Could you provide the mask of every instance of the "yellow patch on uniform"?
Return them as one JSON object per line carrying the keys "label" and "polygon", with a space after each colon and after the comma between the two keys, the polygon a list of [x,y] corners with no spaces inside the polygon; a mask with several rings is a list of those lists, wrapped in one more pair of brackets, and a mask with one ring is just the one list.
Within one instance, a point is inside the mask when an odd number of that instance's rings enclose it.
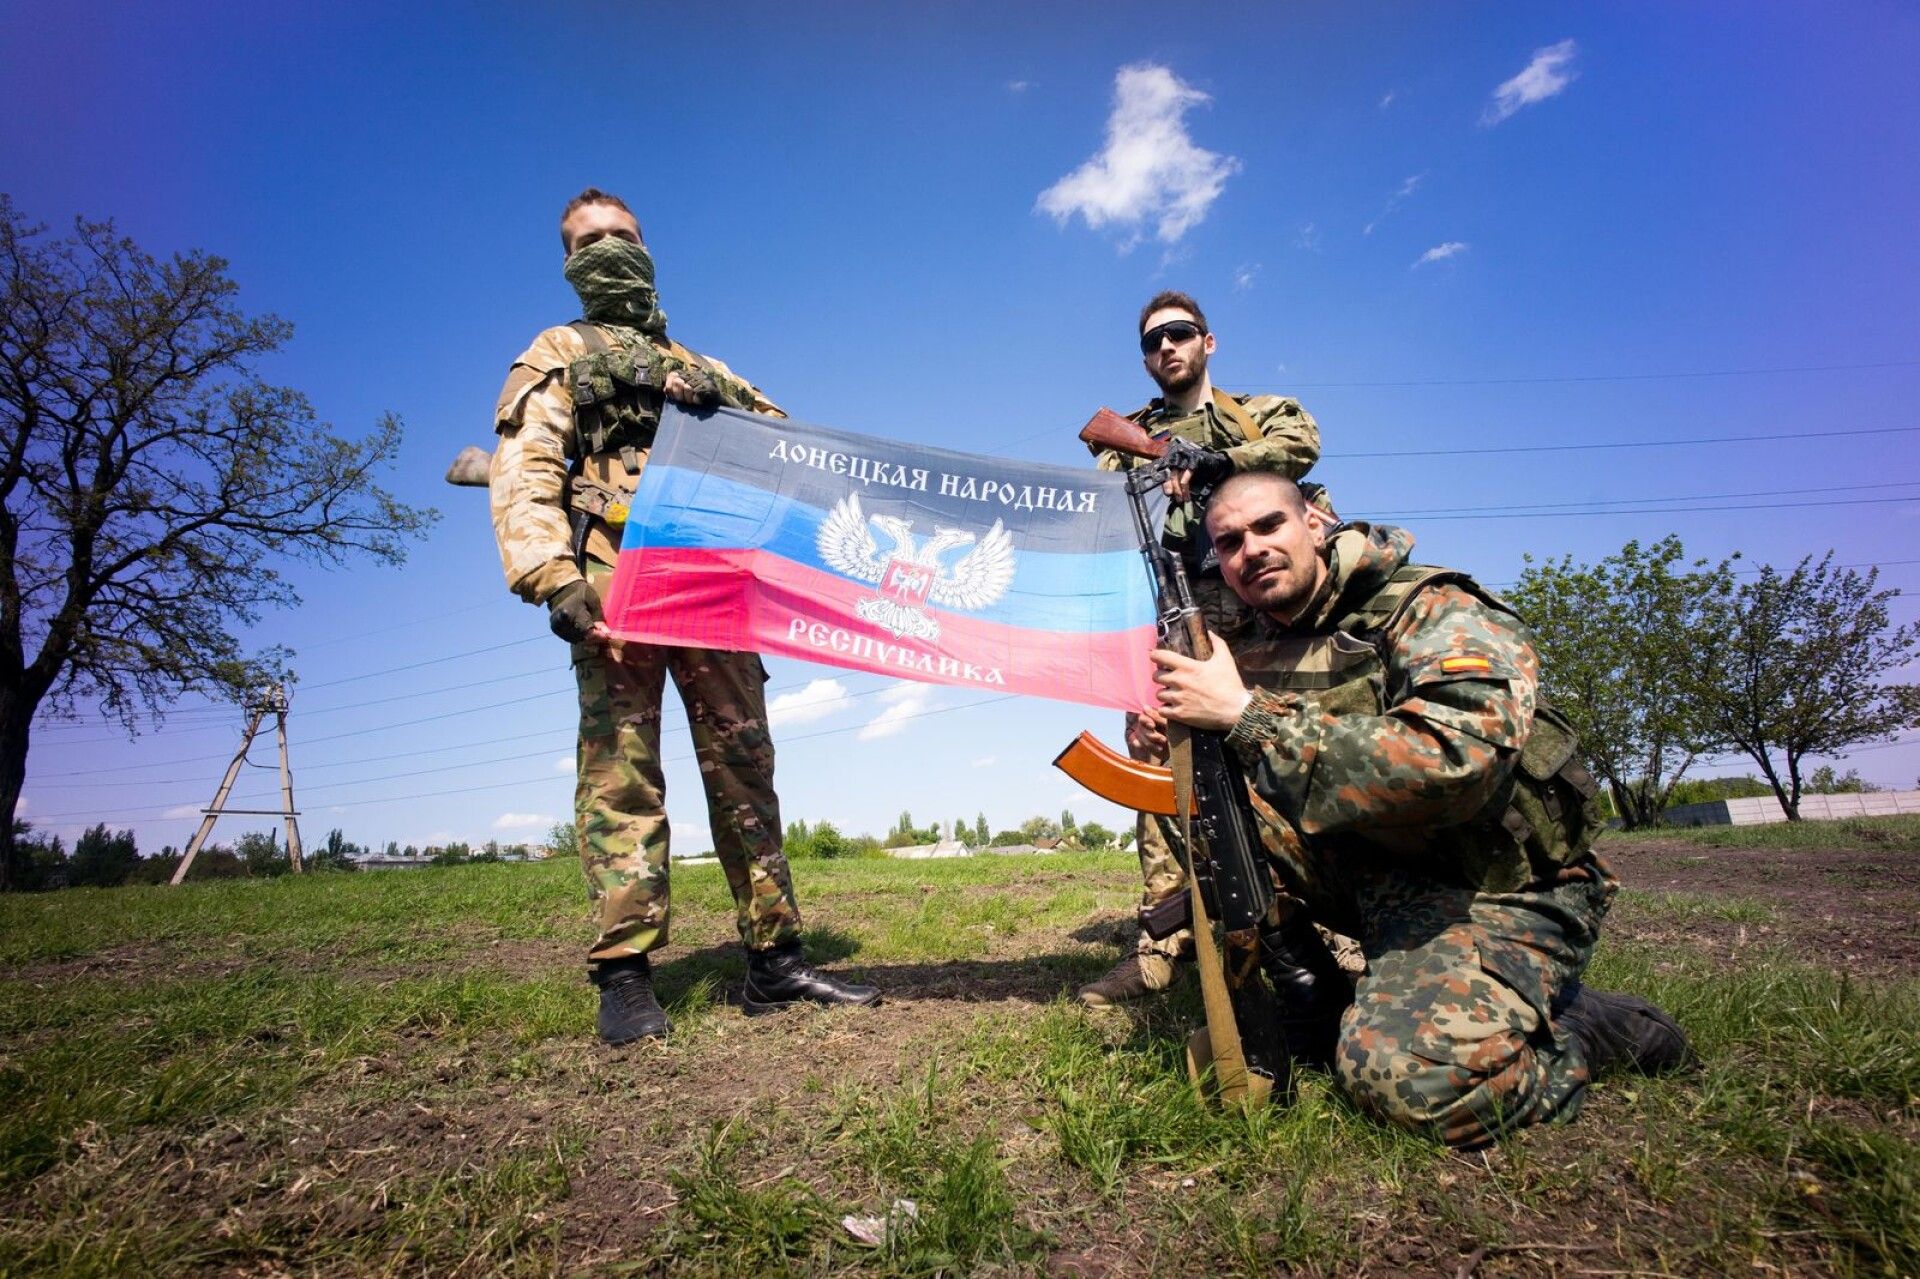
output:
{"label": "yellow patch on uniform", "polygon": [[1492,664],[1488,658],[1477,656],[1451,656],[1442,659],[1440,663],[1441,670],[1446,673],[1485,672],[1492,670]]}
{"label": "yellow patch on uniform", "polygon": [[622,526],[627,522],[630,512],[630,507],[626,503],[614,502],[607,505],[603,517],[609,525]]}

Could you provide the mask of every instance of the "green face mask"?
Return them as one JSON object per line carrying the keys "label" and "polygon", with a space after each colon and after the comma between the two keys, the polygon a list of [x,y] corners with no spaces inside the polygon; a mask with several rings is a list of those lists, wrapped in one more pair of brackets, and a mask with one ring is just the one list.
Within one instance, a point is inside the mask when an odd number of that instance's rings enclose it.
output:
{"label": "green face mask", "polygon": [[636,329],[656,337],[666,335],[666,314],[658,307],[653,260],[645,247],[611,236],[576,251],[567,258],[563,274],[580,298],[586,320]]}

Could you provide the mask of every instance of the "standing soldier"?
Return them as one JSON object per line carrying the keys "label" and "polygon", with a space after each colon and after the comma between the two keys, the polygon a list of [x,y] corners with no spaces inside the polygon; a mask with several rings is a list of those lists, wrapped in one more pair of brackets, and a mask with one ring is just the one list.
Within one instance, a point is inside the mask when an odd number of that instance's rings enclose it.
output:
{"label": "standing soldier", "polygon": [[580,702],[576,800],[578,840],[590,897],[598,904],[598,934],[588,952],[589,977],[600,990],[598,1032],[610,1045],[665,1035],[670,1025],[653,992],[648,954],[669,940],[669,837],[659,745],[664,678],[670,673],[686,707],[707,799],[715,849],[737,903],[739,932],[749,957],[744,1010],[753,1015],[805,1000],[826,1004],[874,1004],[879,992],[816,971],[802,958],[799,917],[781,837],[763,689],[766,673],[757,654],[615,642],[602,621],[600,596],[611,576],[630,499],[652,443],[663,396],[697,409],[721,404],[779,416],[780,410],[720,363],[669,340],[654,285],[654,267],[633,214],[621,199],[590,187],[567,204],[560,223],[567,279],[581,299],[584,319],[543,331],[510,369],[496,412],[497,444],[489,474],[493,524],[509,587],[528,602],[546,604],[553,633],[570,643]]}
{"label": "standing soldier", "polygon": [[[1186,293],[1165,290],[1148,301],[1139,314],[1139,343],[1145,367],[1162,395],[1128,416],[1155,437],[1181,439],[1203,451],[1193,472],[1175,474],[1166,487],[1171,504],[1165,522],[1164,543],[1183,557],[1194,595],[1211,631],[1229,638],[1245,627],[1251,614],[1224,584],[1209,556],[1192,492],[1236,471],[1271,471],[1297,481],[1319,458],[1318,425],[1295,399],[1269,395],[1232,395],[1213,386],[1207,365],[1218,344],[1198,303]],[[1080,1002],[1097,1008],[1140,998],[1172,984],[1176,962],[1191,955],[1191,933],[1183,929],[1157,941],[1141,931],[1135,950],[1105,975],[1078,990]],[[1151,907],[1178,892],[1187,881],[1161,823],[1148,814],[1139,815],[1135,838],[1144,880],[1143,907]],[[1129,753],[1136,759],[1164,762],[1141,735],[1135,716],[1128,716],[1126,737]],[[1123,454],[1095,448],[1100,469],[1130,468],[1136,460]]]}

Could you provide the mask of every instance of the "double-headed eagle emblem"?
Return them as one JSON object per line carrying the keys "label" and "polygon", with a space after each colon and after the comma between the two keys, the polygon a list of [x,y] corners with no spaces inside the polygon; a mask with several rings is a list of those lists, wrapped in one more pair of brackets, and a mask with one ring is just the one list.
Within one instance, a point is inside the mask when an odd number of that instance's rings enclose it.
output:
{"label": "double-headed eagle emblem", "polygon": [[[921,543],[912,533],[912,522],[885,514],[865,515],[856,494],[850,494],[834,506],[819,529],[816,545],[826,565],[854,579],[880,584],[887,594],[956,609],[979,611],[1003,597],[1016,571],[1012,538],[998,519],[982,538],[960,529],[939,527]],[[948,565],[942,559],[956,549],[970,545],[974,547]],[[884,553],[873,534],[876,529],[893,543]]]}

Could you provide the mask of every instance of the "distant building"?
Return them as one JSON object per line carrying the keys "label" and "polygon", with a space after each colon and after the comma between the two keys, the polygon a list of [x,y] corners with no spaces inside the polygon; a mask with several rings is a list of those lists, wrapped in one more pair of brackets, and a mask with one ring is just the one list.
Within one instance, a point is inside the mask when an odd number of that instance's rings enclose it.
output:
{"label": "distant building", "polygon": [[889,856],[902,859],[924,859],[970,857],[975,855],[966,843],[960,840],[948,838],[929,844],[899,847],[886,850]]}
{"label": "distant building", "polygon": [[[1807,820],[1834,820],[1848,818],[1920,814],[1920,791],[1882,791],[1844,794],[1802,794],[1799,805],[1800,816]],[[1769,795],[1711,801],[1669,808],[1662,814],[1661,821],[1668,826],[1754,825],[1784,822],[1786,816],[1777,800]]]}

